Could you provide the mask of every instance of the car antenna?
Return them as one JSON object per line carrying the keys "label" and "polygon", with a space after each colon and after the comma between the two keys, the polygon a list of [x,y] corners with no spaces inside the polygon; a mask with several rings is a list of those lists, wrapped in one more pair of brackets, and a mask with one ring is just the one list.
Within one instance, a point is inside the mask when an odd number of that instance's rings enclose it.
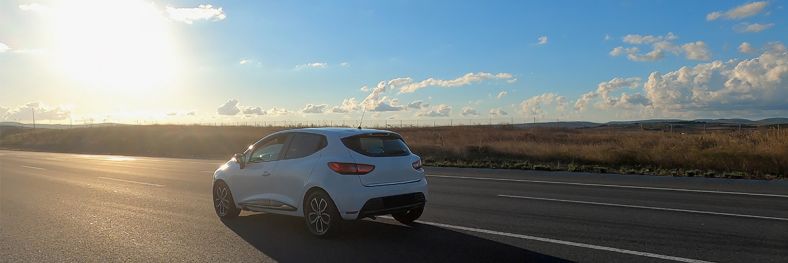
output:
{"label": "car antenna", "polygon": [[363,106],[363,109],[361,119],[359,123],[359,126],[357,127],[359,130],[362,129],[362,125],[366,109],[366,106]]}

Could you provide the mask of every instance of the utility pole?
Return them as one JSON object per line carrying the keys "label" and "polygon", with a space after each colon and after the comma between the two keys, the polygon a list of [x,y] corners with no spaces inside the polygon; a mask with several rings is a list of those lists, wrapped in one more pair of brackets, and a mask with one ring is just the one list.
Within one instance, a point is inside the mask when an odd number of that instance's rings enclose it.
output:
{"label": "utility pole", "polygon": [[35,108],[31,108],[32,112],[33,130],[34,129],[36,128],[35,117]]}

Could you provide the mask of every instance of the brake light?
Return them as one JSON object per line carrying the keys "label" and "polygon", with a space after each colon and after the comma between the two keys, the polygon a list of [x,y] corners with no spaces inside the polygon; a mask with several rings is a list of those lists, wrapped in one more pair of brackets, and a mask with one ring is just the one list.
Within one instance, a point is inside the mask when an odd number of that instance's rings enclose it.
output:
{"label": "brake light", "polygon": [[417,170],[420,170],[422,167],[422,163],[421,159],[418,159],[418,160],[412,163],[412,167]]}
{"label": "brake light", "polygon": [[340,174],[353,175],[361,175],[366,174],[374,170],[375,166],[366,164],[348,163],[333,162],[329,162],[328,167],[332,170]]}

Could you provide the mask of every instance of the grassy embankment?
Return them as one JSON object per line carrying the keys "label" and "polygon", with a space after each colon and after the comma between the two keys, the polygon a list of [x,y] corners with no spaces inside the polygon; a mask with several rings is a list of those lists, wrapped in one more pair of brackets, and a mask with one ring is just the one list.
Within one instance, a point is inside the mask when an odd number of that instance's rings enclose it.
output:
{"label": "grassy embankment", "polygon": [[[422,156],[426,165],[439,166],[475,167],[602,172],[683,176],[772,179],[785,178],[788,170],[788,134],[768,129],[704,132],[683,134],[657,131],[585,129],[558,129],[542,128],[520,129],[501,127],[468,126],[464,127],[408,128],[394,129],[405,137],[414,152]],[[281,128],[247,127],[163,126],[154,125],[83,128],[60,130],[39,129],[0,134],[0,148],[79,153],[225,159],[262,137]]]}

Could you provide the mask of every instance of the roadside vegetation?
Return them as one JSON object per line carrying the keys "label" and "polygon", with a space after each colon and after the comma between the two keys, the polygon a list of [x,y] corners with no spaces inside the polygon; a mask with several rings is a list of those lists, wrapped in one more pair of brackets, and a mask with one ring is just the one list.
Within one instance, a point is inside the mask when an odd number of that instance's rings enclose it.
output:
{"label": "roadside vegetation", "polygon": [[[788,133],[767,127],[742,130],[674,132],[625,128],[572,129],[568,128],[517,128],[510,126],[465,126],[459,127],[403,128],[393,130],[402,134],[414,152],[422,156],[426,165],[441,166],[549,170],[661,175],[764,179],[785,179],[788,168]],[[0,148],[42,151],[170,157],[225,159],[266,135],[285,128],[267,127],[223,127],[201,126],[153,125],[149,126],[120,126],[65,129],[7,130],[0,133]]]}

